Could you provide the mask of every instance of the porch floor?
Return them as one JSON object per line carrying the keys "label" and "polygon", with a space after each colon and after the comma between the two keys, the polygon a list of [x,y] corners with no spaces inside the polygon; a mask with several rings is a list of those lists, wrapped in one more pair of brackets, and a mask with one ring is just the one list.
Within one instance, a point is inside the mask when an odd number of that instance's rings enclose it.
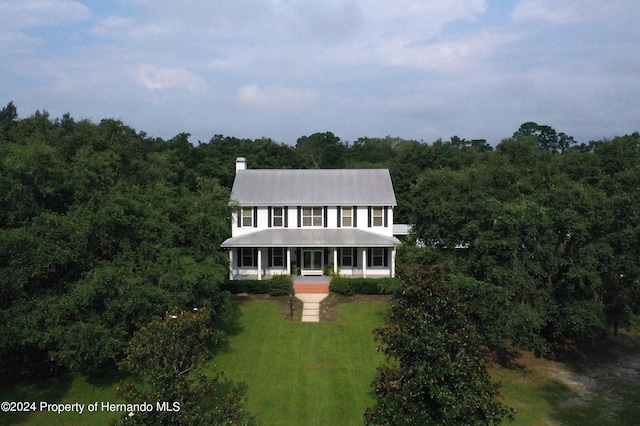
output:
{"label": "porch floor", "polygon": [[299,275],[293,277],[294,286],[296,284],[330,284],[330,276],[307,276]]}

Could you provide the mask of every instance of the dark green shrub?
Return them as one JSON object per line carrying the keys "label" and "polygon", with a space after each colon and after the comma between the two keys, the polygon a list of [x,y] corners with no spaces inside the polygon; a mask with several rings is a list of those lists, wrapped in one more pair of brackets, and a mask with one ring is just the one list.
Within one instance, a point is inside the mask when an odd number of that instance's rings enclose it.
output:
{"label": "dark green shrub", "polygon": [[222,290],[226,290],[233,294],[247,293],[248,294],[269,294],[269,280],[233,280],[231,281],[226,281],[221,287]]}
{"label": "dark green shrub", "polygon": [[283,275],[275,275],[269,280],[268,289],[268,294],[275,296],[281,296],[293,294],[293,279],[290,275],[281,274]]}
{"label": "dark green shrub", "polygon": [[333,276],[330,283],[330,291],[337,294],[348,296],[356,294],[393,294],[399,286],[399,281],[395,278],[347,278],[340,276]]}
{"label": "dark green shrub", "polygon": [[354,294],[353,288],[350,286],[349,279],[336,275],[331,277],[329,288],[330,292],[346,296],[350,296]]}
{"label": "dark green shrub", "polygon": [[247,293],[248,294],[268,294],[272,296],[279,296],[293,294],[293,281],[291,275],[274,275],[271,279],[261,280],[227,280],[221,287],[222,290],[228,291],[233,294]]}

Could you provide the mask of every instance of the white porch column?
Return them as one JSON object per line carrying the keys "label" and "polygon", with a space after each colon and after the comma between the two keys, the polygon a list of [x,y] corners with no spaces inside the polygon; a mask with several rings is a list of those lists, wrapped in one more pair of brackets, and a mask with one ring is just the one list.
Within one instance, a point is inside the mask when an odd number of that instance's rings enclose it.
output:
{"label": "white porch column", "polygon": [[334,274],[337,274],[338,272],[338,252],[337,248],[333,248],[333,270]]}
{"label": "white porch column", "polygon": [[262,252],[261,248],[258,248],[257,263],[258,280],[261,280],[262,278]]}
{"label": "white porch column", "polygon": [[291,275],[291,251],[290,247],[287,247],[287,255],[286,253],[287,258],[286,263],[287,261],[287,274],[290,275]]}
{"label": "white porch column", "polygon": [[396,253],[396,249],[395,245],[392,249],[391,254],[391,260],[390,277],[393,278],[395,277],[395,269]]}
{"label": "white porch column", "polygon": [[364,248],[362,250],[362,262],[363,278],[367,278],[367,250],[368,249]]}
{"label": "white porch column", "polygon": [[235,249],[231,248],[229,250],[229,279],[232,280],[233,280],[233,256],[234,250]]}

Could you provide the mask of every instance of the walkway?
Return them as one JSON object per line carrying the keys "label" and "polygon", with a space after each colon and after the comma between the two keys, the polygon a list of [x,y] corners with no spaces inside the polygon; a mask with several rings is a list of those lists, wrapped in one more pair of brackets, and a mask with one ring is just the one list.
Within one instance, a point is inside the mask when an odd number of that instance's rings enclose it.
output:
{"label": "walkway", "polygon": [[324,276],[299,276],[294,278],[294,291],[297,298],[303,302],[302,322],[319,322],[320,303],[329,293],[329,278]]}

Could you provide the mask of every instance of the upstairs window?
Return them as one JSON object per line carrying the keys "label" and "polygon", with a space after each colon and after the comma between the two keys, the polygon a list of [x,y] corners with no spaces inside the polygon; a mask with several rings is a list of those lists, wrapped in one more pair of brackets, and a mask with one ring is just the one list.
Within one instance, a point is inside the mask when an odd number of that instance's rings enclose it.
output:
{"label": "upstairs window", "polygon": [[272,212],[272,226],[275,227],[283,227],[284,225],[284,209],[281,207],[273,207]]}
{"label": "upstairs window", "polygon": [[342,207],[341,224],[342,227],[352,227],[353,225],[353,211],[351,207]]}
{"label": "upstairs window", "polygon": [[383,226],[383,208],[381,207],[373,207],[372,210],[372,226],[376,227],[380,227]]}
{"label": "upstairs window", "polygon": [[383,207],[379,206],[370,206],[368,209],[368,227],[388,227],[388,206]]}
{"label": "upstairs window", "polygon": [[323,207],[302,207],[302,227],[323,227]]}
{"label": "upstairs window", "polygon": [[244,227],[253,227],[255,222],[254,219],[254,209],[250,207],[243,207],[241,210],[241,226]]}

